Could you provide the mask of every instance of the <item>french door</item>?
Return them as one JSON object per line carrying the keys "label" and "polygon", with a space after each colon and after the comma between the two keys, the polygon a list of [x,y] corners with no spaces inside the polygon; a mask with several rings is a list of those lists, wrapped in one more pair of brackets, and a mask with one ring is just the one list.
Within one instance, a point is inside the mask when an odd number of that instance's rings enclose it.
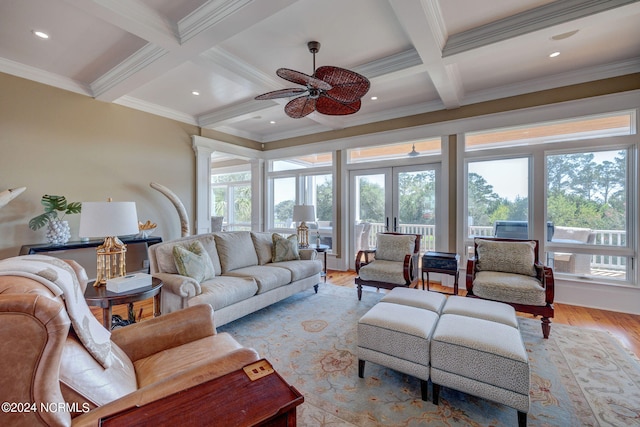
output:
{"label": "french door", "polygon": [[406,233],[422,234],[421,251],[431,250],[435,249],[436,229],[436,216],[438,197],[438,187],[439,165],[415,165],[413,166],[393,167],[350,171],[351,216],[350,251],[354,260],[358,250],[376,247],[376,233],[388,231]]}

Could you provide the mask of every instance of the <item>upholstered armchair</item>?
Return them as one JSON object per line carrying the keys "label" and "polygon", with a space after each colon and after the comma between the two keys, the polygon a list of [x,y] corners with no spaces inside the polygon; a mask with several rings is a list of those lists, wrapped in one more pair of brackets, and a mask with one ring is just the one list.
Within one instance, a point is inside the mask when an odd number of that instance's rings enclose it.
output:
{"label": "upholstered armchair", "polygon": [[421,235],[417,234],[387,233],[377,234],[377,249],[367,249],[359,251],[355,261],[357,292],[359,301],[362,296],[362,286],[369,286],[378,288],[389,289],[399,286],[410,286],[418,276],[418,263]]}
{"label": "upholstered armchair", "polygon": [[[227,333],[217,334],[214,325],[212,308],[208,305],[199,305],[112,331],[110,337],[107,367],[90,352],[95,343],[82,341],[64,304],[86,304],[81,295],[56,295],[55,289],[44,284],[54,270],[44,271],[41,275],[14,273],[1,260],[0,265],[0,388],[0,400],[28,405],[36,410],[0,413],[0,424],[15,426],[97,426],[102,418],[136,406],[141,406],[237,370],[259,359],[255,350],[243,347]],[[87,282],[83,269],[74,262],[70,262],[72,269],[66,270],[77,279],[83,293]],[[55,267],[61,271],[66,269],[64,261],[54,259]],[[49,411],[40,410],[42,403],[53,409]],[[88,318],[81,323],[87,327]]]}
{"label": "upholstered armchair", "polygon": [[551,323],[550,318],[554,317],[554,281],[553,270],[539,262],[539,242],[535,240],[488,238],[474,238],[474,257],[469,258],[467,263],[466,280],[467,296],[502,302],[509,304],[517,311],[541,316],[542,328],[544,338],[548,338],[550,331]]}

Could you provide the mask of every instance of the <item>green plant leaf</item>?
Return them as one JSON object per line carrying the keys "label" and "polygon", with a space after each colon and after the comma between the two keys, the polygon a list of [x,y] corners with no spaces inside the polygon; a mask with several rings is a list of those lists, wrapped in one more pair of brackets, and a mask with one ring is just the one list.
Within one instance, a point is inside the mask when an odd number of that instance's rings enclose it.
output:
{"label": "green plant leaf", "polygon": [[73,214],[80,213],[81,211],[82,203],[80,202],[71,202],[67,204],[65,214]]}
{"label": "green plant leaf", "polygon": [[45,213],[48,212],[60,211],[63,212],[67,209],[67,202],[65,196],[49,195],[44,195],[41,200],[41,204],[45,207]]}
{"label": "green plant leaf", "polygon": [[51,217],[53,213],[51,212],[46,212],[44,213],[39,215],[33,218],[29,221],[29,228],[33,230],[37,230],[48,224],[51,219]]}

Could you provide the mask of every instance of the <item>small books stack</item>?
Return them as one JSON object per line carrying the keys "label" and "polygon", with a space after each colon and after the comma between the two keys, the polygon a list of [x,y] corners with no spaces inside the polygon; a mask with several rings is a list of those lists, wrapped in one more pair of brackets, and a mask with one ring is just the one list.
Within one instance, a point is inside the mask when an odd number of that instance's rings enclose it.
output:
{"label": "small books stack", "polygon": [[106,286],[108,291],[119,293],[126,292],[152,285],[152,276],[145,273],[137,273],[133,274],[129,274],[121,277],[111,279],[107,279]]}

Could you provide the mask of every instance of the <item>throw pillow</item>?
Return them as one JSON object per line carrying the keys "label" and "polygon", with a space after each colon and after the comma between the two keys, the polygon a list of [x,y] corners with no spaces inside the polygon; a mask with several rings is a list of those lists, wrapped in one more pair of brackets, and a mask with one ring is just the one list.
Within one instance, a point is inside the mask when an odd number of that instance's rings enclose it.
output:
{"label": "throw pillow", "polygon": [[173,254],[177,270],[180,275],[191,277],[199,283],[208,280],[213,279],[215,275],[213,264],[208,254],[200,241],[195,241],[185,247],[178,245],[173,246]]}
{"label": "throw pillow", "polygon": [[272,234],[273,250],[272,258],[273,262],[278,262],[294,260],[299,260],[300,258],[298,247],[298,240],[297,235],[291,235],[287,238],[283,237],[276,233]]}
{"label": "throw pillow", "polygon": [[536,271],[534,266],[535,260],[535,242],[531,241],[514,242],[504,241],[493,241],[481,239],[477,239],[477,271],[494,271],[532,276],[536,276]]}
{"label": "throw pillow", "polygon": [[385,234],[379,233],[377,236],[377,246],[375,256],[376,259],[399,262],[402,262],[407,254],[412,254],[414,253],[416,235],[401,235]]}

